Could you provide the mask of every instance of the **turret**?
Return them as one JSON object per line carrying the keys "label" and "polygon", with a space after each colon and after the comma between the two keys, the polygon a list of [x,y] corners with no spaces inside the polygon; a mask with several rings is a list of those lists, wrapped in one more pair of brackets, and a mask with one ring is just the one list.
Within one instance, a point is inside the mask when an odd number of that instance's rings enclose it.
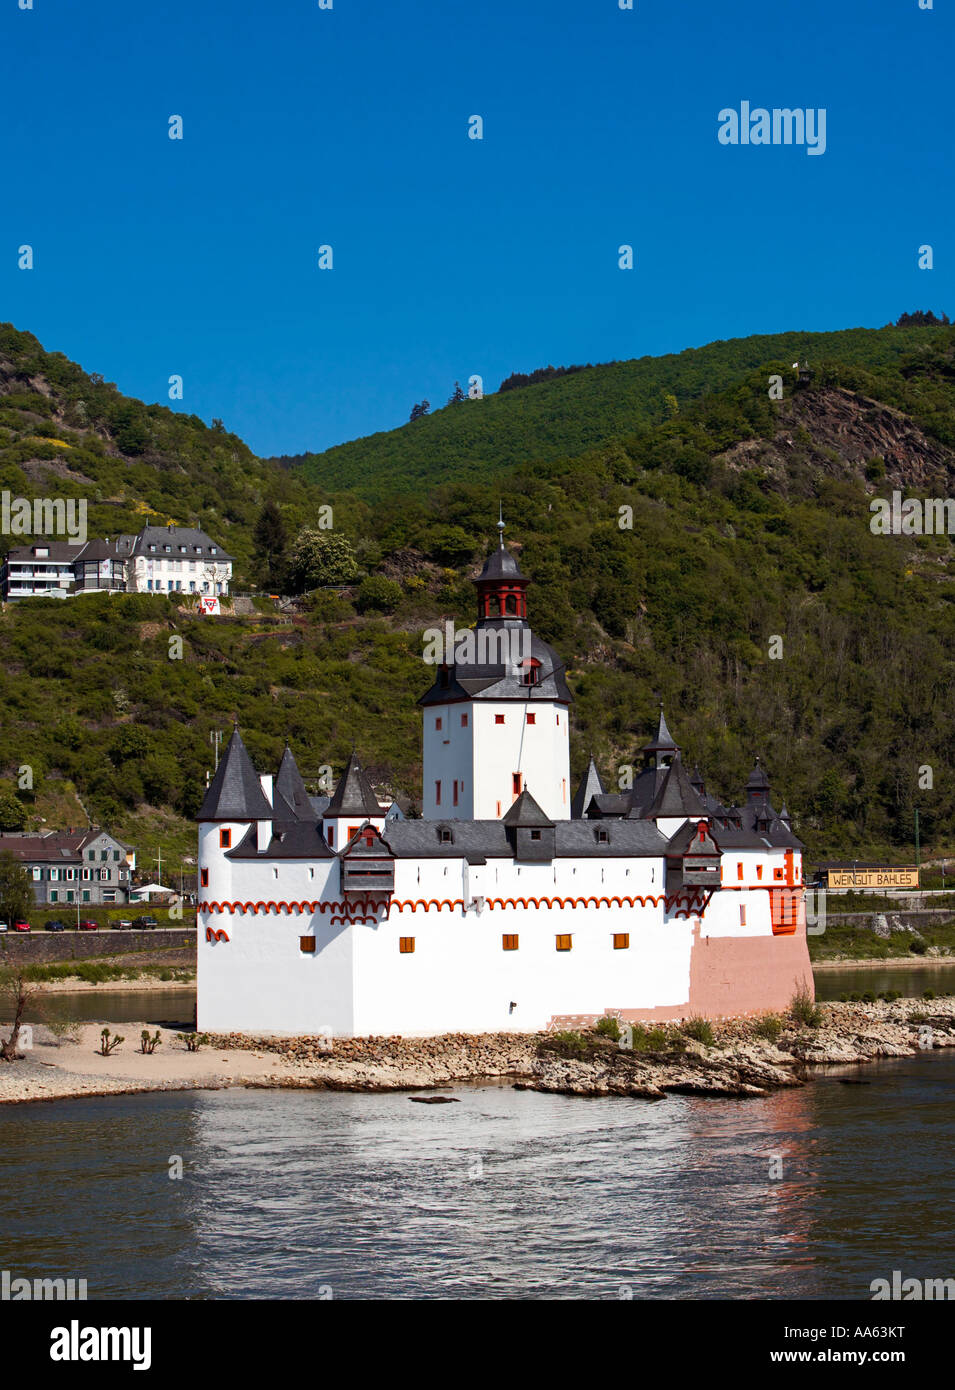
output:
{"label": "turret", "polygon": [[365,823],[369,822],[379,831],[384,828],[385,816],[369,780],[354,750],[323,814],[323,822],[325,837],[330,847],[337,851],[343,850],[353,836]]}
{"label": "turret", "polygon": [[231,897],[231,866],[226,855],[238,846],[253,827],[261,820],[271,826],[272,808],[255,771],[236,724],[228,745],[204,797],[197,816],[199,827],[198,867],[200,900],[221,901]]}

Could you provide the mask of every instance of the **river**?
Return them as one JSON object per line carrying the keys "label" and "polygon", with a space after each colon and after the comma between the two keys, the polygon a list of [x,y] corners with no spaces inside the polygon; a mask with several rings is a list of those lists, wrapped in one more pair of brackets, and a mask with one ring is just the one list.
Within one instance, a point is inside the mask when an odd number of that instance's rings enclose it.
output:
{"label": "river", "polygon": [[508,1085],[457,1087],[453,1105],[416,1105],[407,1095],[237,1090],[95,1098],[0,1108],[0,1264],[17,1276],[87,1278],[90,1298],[479,1298],[868,1298],[875,1278],[952,1275],[951,1214],[955,1191],[949,1139],[955,1054],[929,1053],[845,1072],[867,1084],[843,1085],[836,1071],[805,1087],[741,1101],[676,1095],[658,1102],[618,1098],[581,1099],[515,1091]]}

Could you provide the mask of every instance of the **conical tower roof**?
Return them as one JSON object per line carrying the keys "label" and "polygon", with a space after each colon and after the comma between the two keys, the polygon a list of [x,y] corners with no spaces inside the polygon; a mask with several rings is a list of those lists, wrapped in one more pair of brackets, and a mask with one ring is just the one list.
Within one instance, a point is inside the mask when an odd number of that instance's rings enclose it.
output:
{"label": "conical tower roof", "polygon": [[706,815],[705,805],[691,784],[683,765],[680,753],[676,752],[654,800],[646,813],[646,818],[662,818],[688,816],[702,817]]}
{"label": "conical tower roof", "polygon": [[593,796],[606,794],[592,754],[584,775],[573,798],[571,808],[571,819],[579,819],[585,816]]}
{"label": "conical tower roof", "polygon": [[655,739],[643,746],[643,752],[668,752],[673,753],[677,752],[678,748],[667,726],[663,709],[661,704],[658,728]]}
{"label": "conical tower roof", "polygon": [[291,809],[295,819],[311,821],[315,819],[315,814],[295,760],[286,742],[275,784],[276,791],[280,794]]}
{"label": "conical tower roof", "polygon": [[207,789],[197,816],[198,821],[247,821],[272,818],[272,811],[236,725],[214,777]]}
{"label": "conical tower roof", "polygon": [[335,788],[324,814],[326,818],[357,815],[379,817],[383,814],[376,796],[367,777],[362,768],[354,750],[350,756],[344,772]]}

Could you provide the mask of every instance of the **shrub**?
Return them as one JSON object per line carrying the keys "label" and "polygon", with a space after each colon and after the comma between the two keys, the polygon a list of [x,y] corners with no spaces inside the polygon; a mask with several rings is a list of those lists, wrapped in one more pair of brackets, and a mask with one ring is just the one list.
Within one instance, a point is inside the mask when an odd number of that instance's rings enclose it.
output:
{"label": "shrub", "polygon": [[201,1046],[209,1044],[210,1039],[208,1034],[186,1033],[181,1032],[176,1034],[177,1039],[185,1044],[187,1051],[192,1052],[197,1052]]}
{"label": "shrub", "polygon": [[148,1029],[143,1029],[141,1033],[141,1045],[140,1049],[143,1054],[150,1055],[154,1053],[157,1046],[161,1045],[162,1040],[158,1028],[151,1038]]}
{"label": "shrub", "polygon": [[682,1031],[684,1035],[707,1046],[712,1046],[714,1042],[714,1035],[710,1022],[704,1018],[698,1016],[694,1016],[682,1024]]}
{"label": "shrub", "polygon": [[776,1014],[766,1014],[759,1018],[754,1025],[754,1031],[756,1036],[775,1043],[783,1031],[783,1020]]}
{"label": "shrub", "polygon": [[621,1029],[618,1021],[615,1017],[607,1016],[599,1019],[596,1024],[594,1031],[598,1034],[610,1038],[615,1041],[619,1040],[621,1036]]}
{"label": "shrub", "polygon": [[909,948],[911,953],[918,955],[924,955],[927,950],[927,942],[921,937],[917,936],[912,939]]}
{"label": "shrub", "polygon": [[924,991],[922,997],[925,1000],[929,1001],[935,999],[935,992],[931,989],[927,989],[929,990]]}
{"label": "shrub", "polygon": [[123,1035],[111,1035],[109,1027],[104,1027],[101,1031],[100,1055],[107,1056],[126,1040]]}
{"label": "shrub", "polygon": [[793,996],[790,1006],[790,1016],[797,1025],[813,1028],[818,1027],[822,1021],[822,1012],[815,1004],[810,990],[806,985],[802,985]]}
{"label": "shrub", "polygon": [[381,575],[371,575],[362,581],[358,588],[356,598],[356,605],[360,613],[372,611],[391,613],[396,609],[402,598],[403,592],[399,584]]}

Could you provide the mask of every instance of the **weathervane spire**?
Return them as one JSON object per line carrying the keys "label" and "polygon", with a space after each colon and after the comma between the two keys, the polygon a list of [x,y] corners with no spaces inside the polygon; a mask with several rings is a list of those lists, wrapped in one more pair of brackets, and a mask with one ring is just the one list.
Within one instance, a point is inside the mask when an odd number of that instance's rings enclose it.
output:
{"label": "weathervane spire", "polygon": [[499,504],[499,521],[497,524],[497,528],[499,531],[499,547],[502,551],[504,547],[503,533],[505,529],[505,525],[503,521],[503,511],[502,500]]}

